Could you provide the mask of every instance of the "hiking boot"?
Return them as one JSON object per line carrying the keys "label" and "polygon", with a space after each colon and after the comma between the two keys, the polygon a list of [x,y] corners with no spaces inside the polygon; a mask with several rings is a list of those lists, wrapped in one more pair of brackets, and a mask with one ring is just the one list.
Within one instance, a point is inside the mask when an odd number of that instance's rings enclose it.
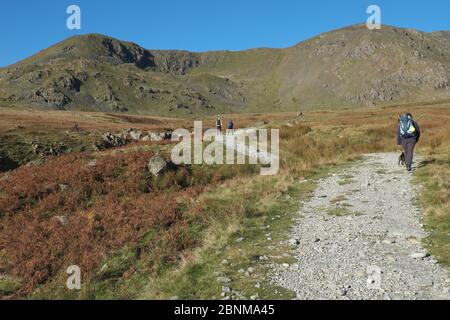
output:
{"label": "hiking boot", "polygon": [[411,166],[407,166],[407,171],[409,172],[413,171],[412,170]]}

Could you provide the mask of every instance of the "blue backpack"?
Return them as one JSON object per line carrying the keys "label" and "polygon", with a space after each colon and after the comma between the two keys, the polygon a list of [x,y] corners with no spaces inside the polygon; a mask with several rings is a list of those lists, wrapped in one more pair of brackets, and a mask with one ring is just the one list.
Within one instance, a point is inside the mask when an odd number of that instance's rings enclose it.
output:
{"label": "blue backpack", "polygon": [[411,117],[407,115],[404,115],[400,117],[400,133],[402,138],[410,138],[415,137],[416,133],[416,129],[414,126],[413,121]]}

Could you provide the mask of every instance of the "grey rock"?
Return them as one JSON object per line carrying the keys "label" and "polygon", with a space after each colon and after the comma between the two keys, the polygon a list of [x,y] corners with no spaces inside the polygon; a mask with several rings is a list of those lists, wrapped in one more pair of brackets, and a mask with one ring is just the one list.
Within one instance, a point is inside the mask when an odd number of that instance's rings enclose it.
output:
{"label": "grey rock", "polygon": [[143,135],[141,140],[144,141],[159,142],[164,140],[160,135],[154,132],[148,132],[147,134]]}
{"label": "grey rock", "polygon": [[97,161],[98,160],[94,159],[90,161],[89,161],[87,165],[89,167],[93,167],[97,166]]}
{"label": "grey rock", "polygon": [[166,170],[168,164],[164,158],[158,154],[157,154],[149,160],[148,165],[148,169],[154,176],[158,176],[163,172]]}
{"label": "grey rock", "polygon": [[127,144],[128,142],[126,138],[121,134],[117,135],[112,133],[106,133],[102,135],[102,142],[94,146],[98,149],[101,149],[117,147],[123,146]]}
{"label": "grey rock", "polygon": [[66,192],[72,189],[71,188],[69,185],[63,184],[59,184],[60,191],[62,192]]}
{"label": "grey rock", "polygon": [[139,141],[142,135],[142,131],[138,129],[131,129],[128,133],[132,140],[137,141]]}
{"label": "grey rock", "polygon": [[410,256],[414,259],[423,259],[427,257],[429,255],[426,253],[422,252],[418,252],[416,253],[412,253]]}
{"label": "grey rock", "polygon": [[68,223],[69,222],[67,217],[65,216],[55,216],[55,219],[59,221],[63,226],[67,225]]}

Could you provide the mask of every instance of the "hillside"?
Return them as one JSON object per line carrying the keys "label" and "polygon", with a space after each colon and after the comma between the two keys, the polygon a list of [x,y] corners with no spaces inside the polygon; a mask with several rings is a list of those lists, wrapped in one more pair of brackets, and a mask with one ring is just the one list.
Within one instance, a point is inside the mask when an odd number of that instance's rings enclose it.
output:
{"label": "hillside", "polygon": [[446,31],[430,33],[385,26],[380,30],[369,31],[364,25],[357,25],[326,33],[291,47],[283,49],[271,49],[263,48],[237,52],[226,51],[198,53],[183,51],[147,50],[133,43],[120,41],[106,36],[94,34],[72,37],[16,64],[0,70],[0,104],[10,106],[32,106],[56,109],[135,113],[176,116],[194,114],[214,114],[228,112],[239,112],[292,111],[301,109],[355,107],[450,99],[450,32]]}

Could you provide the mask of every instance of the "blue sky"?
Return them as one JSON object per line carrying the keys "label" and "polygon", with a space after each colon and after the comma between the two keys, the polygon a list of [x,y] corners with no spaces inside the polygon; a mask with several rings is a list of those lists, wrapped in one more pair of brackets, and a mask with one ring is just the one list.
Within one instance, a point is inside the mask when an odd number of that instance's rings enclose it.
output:
{"label": "blue sky", "polygon": [[[129,0],[125,1],[109,0],[41,0],[37,1],[25,0],[2,0],[0,6],[0,66],[12,64],[70,36],[87,33],[102,33],[124,40],[132,41],[150,49],[184,49],[194,51],[221,50],[239,50],[257,47],[287,47],[323,32],[357,23],[365,22],[367,18],[366,10],[369,4],[378,4],[382,11],[382,23],[402,27],[409,27],[427,31],[450,30],[450,0],[375,0],[371,1],[359,0],[161,0]],[[68,30],[66,26],[66,8],[72,4],[80,5],[82,13],[82,29],[78,31]]]}

